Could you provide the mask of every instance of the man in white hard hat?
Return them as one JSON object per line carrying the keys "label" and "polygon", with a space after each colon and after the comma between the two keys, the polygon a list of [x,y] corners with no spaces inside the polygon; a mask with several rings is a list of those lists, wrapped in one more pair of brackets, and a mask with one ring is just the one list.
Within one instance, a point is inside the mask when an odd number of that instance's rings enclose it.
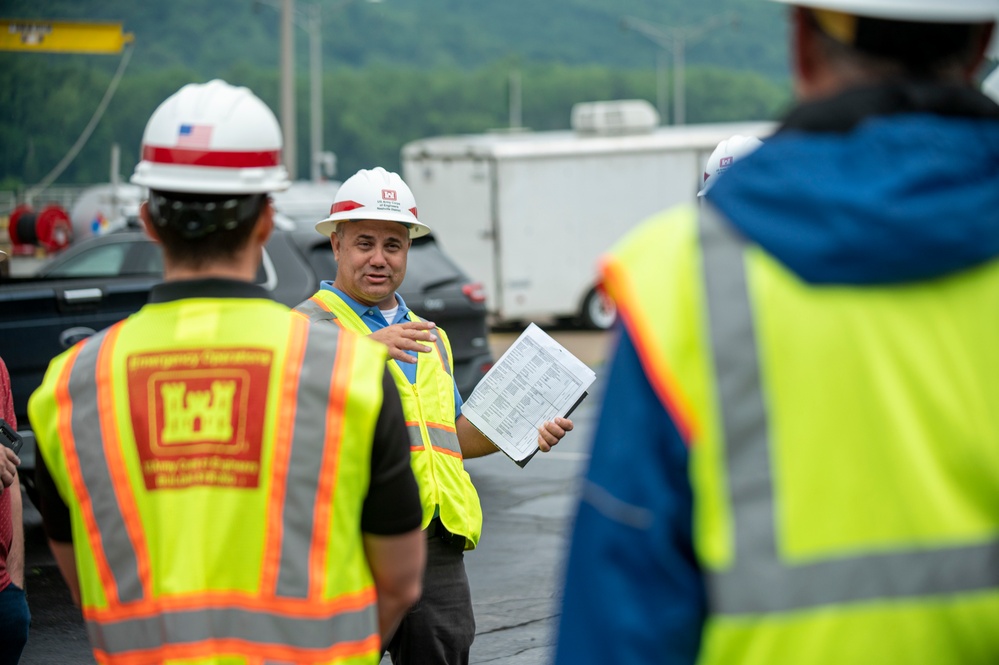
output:
{"label": "man in white hard hat", "polygon": [[[483,521],[478,496],[462,460],[493,453],[499,450],[460,414],[462,401],[453,379],[451,350],[446,332],[411,312],[397,291],[406,274],[407,256],[412,240],[431,231],[419,218],[413,193],[399,176],[380,167],[360,171],[345,181],[338,191],[329,216],[316,224],[317,231],[330,237],[338,267],[334,282],[325,281],[315,296],[295,307],[320,328],[338,326],[362,333],[383,344],[389,349],[389,369],[400,392],[409,432],[412,465],[418,481],[423,507],[422,525],[427,538],[427,561],[421,600],[405,618],[387,648],[395,665],[454,665],[467,663],[475,629],[470,592],[462,555],[477,545]],[[568,418],[558,418],[539,427],[538,447],[546,453],[574,426]]]}
{"label": "man in white hard hat", "polygon": [[703,175],[702,186],[698,193],[697,197],[704,197],[720,175],[732,167],[736,162],[757,149],[763,142],[755,136],[746,136],[737,134],[720,142],[713,151],[706,162]]}
{"label": "man in white hard hat", "polygon": [[383,642],[418,595],[425,553],[418,488],[410,468],[405,424],[397,391],[385,369],[386,351],[379,345],[345,330],[313,328],[253,283],[274,219],[268,193],[288,187],[287,172],[280,162],[281,131],[271,110],[248,90],[218,80],[185,86],[158,107],[145,127],[141,160],[131,181],[151,190],[140,212],[147,231],[164,249],[164,281],[138,313],[82,342],[55,359],[28,405],[42,460],[36,471],[44,523],[57,563],[82,610],[98,663],[378,663]]}
{"label": "man in white hard hat", "polygon": [[618,307],[623,330],[616,343],[568,557],[556,663],[785,664],[985,665],[999,662],[999,318],[999,107],[978,90],[977,75],[999,11],[998,0],[782,0],[790,6],[794,86],[799,102],[776,133],[719,177],[698,205],[682,206],[647,221],[613,248],[602,264],[603,283]]}

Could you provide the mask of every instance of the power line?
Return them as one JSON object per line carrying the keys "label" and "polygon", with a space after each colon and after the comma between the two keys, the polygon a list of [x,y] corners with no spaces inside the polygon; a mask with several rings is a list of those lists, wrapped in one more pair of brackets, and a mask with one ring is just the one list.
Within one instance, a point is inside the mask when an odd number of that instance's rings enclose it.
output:
{"label": "power line", "polygon": [[33,198],[49,187],[63,172],[75,158],[86,143],[104,114],[115,93],[129,61],[133,50],[133,42],[125,45],[119,66],[94,114],[80,136],[64,157],[40,183],[28,190],[25,196],[25,200],[29,205],[33,202]]}

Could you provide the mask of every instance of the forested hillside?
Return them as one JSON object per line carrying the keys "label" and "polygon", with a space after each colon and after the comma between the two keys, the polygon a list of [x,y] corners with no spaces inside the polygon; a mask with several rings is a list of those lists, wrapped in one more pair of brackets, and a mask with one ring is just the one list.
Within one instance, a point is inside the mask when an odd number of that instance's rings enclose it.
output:
{"label": "forested hillside", "polygon": [[[471,0],[318,0],[322,29],[325,147],[338,153],[341,176],[375,163],[397,168],[399,147],[406,141],[433,134],[482,131],[507,125],[508,82],[511,71],[519,72],[523,91],[523,124],[533,129],[567,128],[571,105],[578,101],[640,97],[656,103],[656,46],[646,37],[620,27],[621,16],[630,15],[686,34],[687,122],[768,118],[780,112],[787,100],[785,30],[781,5],[765,0],[519,0],[488,2]],[[278,12],[265,0],[171,0],[149,4],[125,0],[5,0],[0,17],[120,21],[135,37],[133,55],[116,95],[85,149],[58,181],[66,184],[107,180],[110,144],[123,146],[122,172],[131,172],[144,124],[155,105],[184,82],[218,77],[249,86],[278,110]],[[47,55],[0,53],[0,188],[37,182],[59,161],[89,121],[120,61],[116,56]],[[308,174],[308,38],[304,30],[296,30],[299,174]],[[310,1],[297,0],[299,10],[309,10]]]}

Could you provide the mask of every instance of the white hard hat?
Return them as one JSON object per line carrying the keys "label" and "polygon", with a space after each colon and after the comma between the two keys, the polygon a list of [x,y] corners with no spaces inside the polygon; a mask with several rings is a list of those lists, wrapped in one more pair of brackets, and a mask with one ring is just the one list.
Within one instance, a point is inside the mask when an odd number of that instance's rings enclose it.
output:
{"label": "white hard hat", "polygon": [[330,210],[330,216],[316,223],[316,230],[323,235],[332,236],[340,222],[355,220],[382,220],[399,222],[409,227],[409,238],[417,238],[430,233],[430,228],[418,219],[415,199],[410,189],[398,174],[387,171],[380,166],[370,170],[362,169],[348,179],[340,186]]}
{"label": "white hard hat", "polygon": [[762,145],[762,141],[756,137],[737,134],[719,143],[706,162],[702,185],[698,195],[700,197],[705,195],[720,174],[727,170],[738,160],[749,154]]}
{"label": "white hard hat", "polygon": [[983,81],[981,89],[983,93],[990,97],[994,101],[999,105],[999,68],[997,68]]}
{"label": "white hard hat", "polygon": [[160,104],[147,123],[142,142],[142,158],[131,178],[131,182],[154,190],[201,194],[252,194],[283,190],[289,186],[288,174],[281,162],[282,136],[279,124],[272,111],[247,88],[234,86],[217,79],[204,84],[188,84]]}
{"label": "white hard hat", "polygon": [[994,0],[774,0],[781,3],[817,9],[831,10],[851,15],[891,20],[942,23],[982,23],[994,21],[999,17],[999,3]]}

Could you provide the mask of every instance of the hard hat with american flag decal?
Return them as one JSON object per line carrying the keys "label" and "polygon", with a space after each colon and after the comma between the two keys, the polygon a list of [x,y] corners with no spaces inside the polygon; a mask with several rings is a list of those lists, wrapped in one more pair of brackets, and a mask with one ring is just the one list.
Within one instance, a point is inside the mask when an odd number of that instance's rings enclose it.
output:
{"label": "hard hat with american flag decal", "polygon": [[269,108],[247,88],[234,86],[218,79],[202,84],[187,84],[160,104],[147,123],[143,136],[141,161],[136,167],[131,182],[154,190],[198,194],[253,194],[284,190],[290,185],[287,172],[281,162],[282,134],[277,119]]}

